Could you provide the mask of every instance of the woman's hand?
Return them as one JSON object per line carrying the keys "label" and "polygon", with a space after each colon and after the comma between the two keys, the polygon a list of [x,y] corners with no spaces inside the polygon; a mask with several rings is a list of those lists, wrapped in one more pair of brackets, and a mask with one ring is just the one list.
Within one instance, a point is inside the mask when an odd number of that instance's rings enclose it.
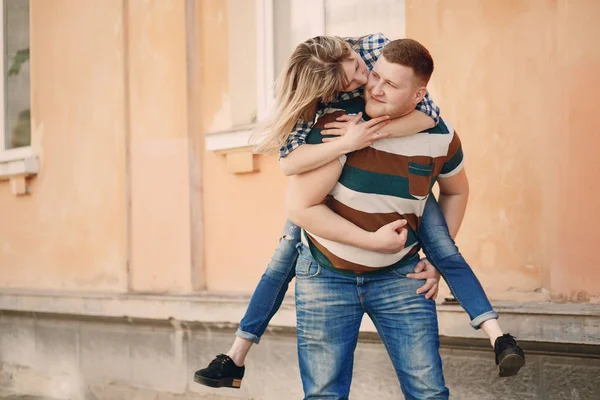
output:
{"label": "woman's hand", "polygon": [[344,140],[349,153],[372,145],[377,140],[391,136],[391,132],[381,132],[381,129],[387,125],[390,121],[389,116],[384,116],[372,119],[366,122],[361,122],[362,112],[360,112],[354,116],[346,115],[338,117],[335,122],[325,124],[325,129],[320,133],[323,135],[334,135],[337,137],[329,138],[323,138],[323,142],[329,142],[337,140]]}

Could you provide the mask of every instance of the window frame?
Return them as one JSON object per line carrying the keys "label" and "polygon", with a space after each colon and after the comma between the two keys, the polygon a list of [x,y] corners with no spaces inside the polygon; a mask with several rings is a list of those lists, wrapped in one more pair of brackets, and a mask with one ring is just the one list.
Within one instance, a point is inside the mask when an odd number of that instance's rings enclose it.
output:
{"label": "window frame", "polygon": [[[205,137],[205,147],[206,151],[224,152],[246,148],[250,148],[249,143],[250,138],[257,124],[264,121],[268,116],[274,101],[275,62],[274,29],[274,0],[256,0],[256,38],[257,42],[256,69],[256,80],[257,84],[256,95],[256,123],[241,127],[233,127],[223,131],[207,133]],[[311,5],[314,4],[310,14],[306,14],[311,36],[325,35],[325,0],[312,0]]]}
{"label": "window frame", "polygon": [[7,66],[5,52],[5,35],[4,18],[5,0],[0,0],[0,24],[2,31],[0,42],[0,49],[2,65],[2,79],[0,79],[0,125],[2,128],[2,139],[0,142],[0,181],[5,180],[10,180],[12,184],[14,194],[25,194],[27,190],[24,179],[38,173],[39,169],[38,161],[35,155],[31,145],[10,149],[6,149],[6,142],[8,133],[5,124],[6,104],[5,81],[5,70]]}

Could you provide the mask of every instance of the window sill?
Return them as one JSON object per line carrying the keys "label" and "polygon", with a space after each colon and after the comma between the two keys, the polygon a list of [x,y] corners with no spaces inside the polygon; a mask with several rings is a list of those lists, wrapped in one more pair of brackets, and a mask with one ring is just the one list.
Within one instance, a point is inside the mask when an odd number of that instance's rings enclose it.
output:
{"label": "window sill", "polygon": [[205,137],[205,149],[215,153],[224,157],[228,168],[229,172],[236,174],[250,173],[259,171],[258,164],[250,143],[250,138],[256,125],[247,125],[233,128],[231,130],[209,133]]}
{"label": "window sill", "polygon": [[39,164],[37,158],[30,147],[26,147],[4,151],[0,152],[0,181],[9,180],[11,184],[14,195],[26,195],[29,191],[27,183],[27,178],[34,176],[39,172]]}

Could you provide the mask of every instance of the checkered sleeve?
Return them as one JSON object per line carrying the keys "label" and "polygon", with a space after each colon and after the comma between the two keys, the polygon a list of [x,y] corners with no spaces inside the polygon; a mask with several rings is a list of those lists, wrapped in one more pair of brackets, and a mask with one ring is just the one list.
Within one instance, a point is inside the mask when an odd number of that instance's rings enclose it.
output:
{"label": "checkered sleeve", "polygon": [[391,41],[381,33],[375,33],[377,34],[372,34],[361,37],[353,38],[344,38],[356,52],[358,52],[365,62],[369,70],[372,70],[375,63],[380,56],[384,47]]}
{"label": "checkered sleeve", "polygon": [[425,96],[416,106],[416,110],[420,111],[430,116],[434,120],[436,125],[439,123],[440,117],[440,109],[435,104],[427,92]]}
{"label": "checkered sleeve", "polygon": [[290,154],[294,150],[300,146],[306,143],[306,139],[308,135],[311,130],[311,125],[301,120],[299,120],[296,124],[293,131],[289,136],[285,144],[280,148],[279,153],[279,159],[284,158]]}

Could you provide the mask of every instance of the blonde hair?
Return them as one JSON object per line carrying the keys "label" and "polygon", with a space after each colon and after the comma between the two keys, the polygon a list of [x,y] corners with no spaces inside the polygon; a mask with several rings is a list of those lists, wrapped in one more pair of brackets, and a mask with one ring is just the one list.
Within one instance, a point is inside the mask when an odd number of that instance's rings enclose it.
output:
{"label": "blonde hair", "polygon": [[340,90],[349,84],[347,77],[341,63],[345,59],[351,55],[351,48],[343,38],[331,36],[318,36],[304,42],[297,46],[277,80],[276,87],[275,111],[272,116],[254,135],[254,139],[258,138],[256,133],[264,135],[254,149],[255,153],[268,154],[274,153],[284,144],[298,121],[310,123],[314,120],[319,102],[326,103],[334,100]]}

